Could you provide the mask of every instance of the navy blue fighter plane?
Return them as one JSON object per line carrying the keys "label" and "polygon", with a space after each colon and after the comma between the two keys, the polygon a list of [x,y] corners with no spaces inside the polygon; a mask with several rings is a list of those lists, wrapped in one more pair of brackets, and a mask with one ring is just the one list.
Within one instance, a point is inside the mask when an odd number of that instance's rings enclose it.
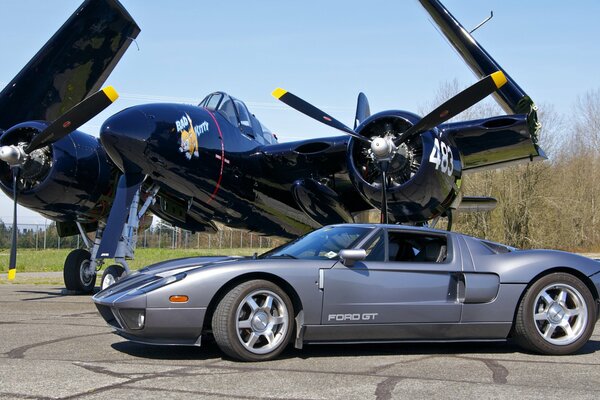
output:
{"label": "navy blue fighter plane", "polygon": [[[86,0],[0,94],[0,188],[15,200],[14,227],[17,202],[56,222],[60,236],[81,235],[86,247],[69,253],[63,268],[66,288],[78,292],[93,292],[97,272],[108,259],[116,260],[103,273],[102,287],[106,287],[128,271],[127,260],[133,258],[138,227],[146,214],[151,213],[178,227],[197,232],[214,232],[219,224],[282,237],[294,237],[325,224],[360,221],[373,210],[381,210],[381,222],[431,224],[458,209],[485,209],[495,206],[494,198],[464,198],[460,192],[463,173],[531,161],[544,155],[536,143],[539,126],[534,105],[530,98],[437,0],[419,0],[480,80],[423,117],[406,111],[391,110],[372,114],[365,94],[359,94],[353,129],[284,89],[276,89],[273,96],[296,109],[344,133],[339,136],[282,143],[237,99],[223,92],[210,93],[198,106],[175,104],[154,104],[134,106],[117,113],[104,122],[98,139],[76,129],[114,101],[119,95],[110,87],[99,90],[140,29],[118,0]],[[446,121],[492,93],[509,115],[451,124]],[[15,278],[16,240],[13,236],[8,278]]]}

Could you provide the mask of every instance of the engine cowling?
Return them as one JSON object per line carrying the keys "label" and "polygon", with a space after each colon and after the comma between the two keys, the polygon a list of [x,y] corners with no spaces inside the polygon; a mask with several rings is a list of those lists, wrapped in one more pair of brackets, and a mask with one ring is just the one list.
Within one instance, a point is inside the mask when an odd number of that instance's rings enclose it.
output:
{"label": "engine cowling", "polygon": [[[112,199],[116,172],[97,138],[74,130],[71,134],[52,144],[32,152],[22,165],[18,187],[18,203],[56,221],[70,221],[91,222],[96,221],[108,213]],[[16,125],[5,132],[0,138],[0,146],[30,143],[32,138],[48,126],[46,122],[31,121]],[[0,189],[12,199],[12,175],[9,165],[3,162],[0,165]]]}
{"label": "engine cowling", "polygon": [[[461,176],[461,164],[459,151],[449,137],[443,135],[435,128],[400,143],[390,161],[388,176],[387,198],[390,217],[394,222],[411,223],[424,222],[441,215],[458,196]],[[381,173],[376,165],[368,143],[353,138],[348,142],[347,161],[349,174],[353,184],[366,201],[376,208],[381,208]],[[383,137],[395,138],[419,121],[420,117],[412,113],[403,111],[385,111],[371,116],[356,128],[357,133],[368,138]]]}

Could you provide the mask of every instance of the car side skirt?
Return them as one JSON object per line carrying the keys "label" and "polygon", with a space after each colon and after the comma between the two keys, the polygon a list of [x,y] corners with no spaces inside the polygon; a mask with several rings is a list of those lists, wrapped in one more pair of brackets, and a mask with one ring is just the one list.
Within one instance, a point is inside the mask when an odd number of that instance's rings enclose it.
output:
{"label": "car side skirt", "polygon": [[443,341],[502,340],[507,338],[513,324],[509,322],[492,322],[490,323],[454,323],[440,324],[436,323],[428,324],[421,323],[417,324],[368,324],[346,325],[305,325],[303,339],[304,343],[319,342],[388,341]]}

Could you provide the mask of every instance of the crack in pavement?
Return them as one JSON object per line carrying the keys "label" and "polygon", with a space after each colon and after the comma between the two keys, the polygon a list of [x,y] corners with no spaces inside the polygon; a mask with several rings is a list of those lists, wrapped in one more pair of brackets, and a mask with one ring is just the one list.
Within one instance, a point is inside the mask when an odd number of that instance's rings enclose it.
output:
{"label": "crack in pavement", "polygon": [[[89,371],[107,376],[125,379],[125,381],[118,383],[94,389],[89,391],[58,398],[58,400],[69,400],[78,398],[82,396],[89,396],[109,392],[116,389],[121,389],[138,391],[163,392],[171,392],[204,396],[208,395],[227,398],[232,398],[231,394],[203,391],[197,391],[171,388],[167,389],[159,388],[151,388],[132,386],[132,384],[159,378],[190,376],[215,375],[214,373],[207,372],[194,373],[192,370],[199,367],[193,366],[188,366],[164,372],[148,373],[134,373],[134,375],[143,375],[138,377],[123,378],[123,374],[115,373],[114,371],[110,371],[103,367],[80,363],[75,364]],[[241,396],[235,395],[236,398],[252,400],[270,399],[271,400],[306,400],[302,399],[257,396]],[[227,374],[236,374],[240,372],[230,372]]]}
{"label": "crack in pavement", "polygon": [[396,386],[403,378],[388,378],[378,384],[375,391],[376,400],[391,400],[393,391]]}
{"label": "crack in pavement", "polygon": [[491,359],[484,360],[480,360],[492,371],[492,378],[494,383],[499,384],[506,384],[509,373],[508,369],[502,365],[498,361]]}
{"label": "crack in pavement", "polygon": [[492,373],[492,377],[493,383],[498,384],[507,384],[507,378],[509,374],[509,370],[499,362],[501,360],[461,356],[456,356],[456,358],[467,360],[478,361],[483,363]]}
{"label": "crack in pavement", "polygon": [[423,361],[428,359],[440,357],[441,356],[435,355],[428,355],[420,358],[409,360],[404,361],[404,360],[390,363],[378,366],[375,367],[370,370],[371,373],[376,374],[387,369],[395,366],[398,364],[403,363],[401,364],[406,364]]}
{"label": "crack in pavement", "polygon": [[[131,378],[132,379],[122,378],[126,381],[107,386],[103,386],[86,392],[79,393],[64,397],[60,397],[59,400],[65,400],[76,399],[84,395],[87,396],[102,393],[122,387],[127,384],[135,383],[146,380],[156,378],[164,377],[168,377],[170,374],[159,373],[154,374],[150,374],[146,376]],[[183,371],[192,367],[185,367],[168,372],[170,373],[174,373],[178,371]]]}
{"label": "crack in pavement", "polygon": [[202,396],[207,396],[222,397],[228,399],[236,398],[237,399],[258,400],[262,400],[266,399],[271,400],[310,400],[310,398],[277,397],[271,396],[262,396],[234,395],[227,393],[214,392],[204,391],[196,391],[181,389],[150,388],[129,387],[126,385],[120,388],[122,389],[135,390],[141,390],[151,392],[160,392],[188,394],[192,394]]}
{"label": "crack in pavement", "polygon": [[24,358],[24,353],[29,350],[34,348],[48,345],[61,342],[75,339],[96,336],[105,335],[109,335],[109,332],[102,332],[104,333],[99,333],[83,335],[79,335],[61,338],[51,340],[42,342],[39,342],[19,347],[16,348],[4,353],[9,359],[20,359]]}
{"label": "crack in pavement", "polygon": [[0,391],[0,398],[6,398],[4,397],[11,399],[26,399],[45,400],[49,400],[53,398],[48,397],[44,397],[29,395],[18,393],[4,392]]}

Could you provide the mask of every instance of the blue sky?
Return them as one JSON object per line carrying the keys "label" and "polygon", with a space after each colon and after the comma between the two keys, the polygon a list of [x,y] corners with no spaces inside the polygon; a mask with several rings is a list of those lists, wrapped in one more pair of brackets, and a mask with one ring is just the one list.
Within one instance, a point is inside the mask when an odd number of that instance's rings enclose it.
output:
{"label": "blue sky", "polygon": [[[107,82],[116,88],[122,98],[81,129],[96,136],[103,119],[129,105],[151,102],[177,102],[196,103],[213,90],[223,90],[245,101],[258,118],[284,141],[339,134],[276,102],[269,93],[280,86],[304,98],[350,125],[353,119],[356,97],[360,90],[367,94],[373,111],[392,109],[418,110],[430,101],[442,83],[456,79],[464,86],[475,82],[475,77],[429,21],[428,16],[416,0],[358,2],[354,1],[237,1],[219,2],[193,1],[121,0],[142,29],[137,41],[140,51],[132,45]],[[495,18],[475,33],[476,38],[538,104],[552,104],[558,112],[568,114],[578,95],[600,87],[599,47],[600,30],[596,21],[600,11],[600,2],[589,0],[575,2],[498,0],[445,0],[445,5],[467,27],[474,27],[493,10]],[[50,2],[0,0],[0,51],[0,87],[6,85],[77,7],[81,0],[54,0]],[[0,218],[10,222],[11,210],[9,198],[0,194]],[[23,223],[44,221],[36,214],[21,208],[19,221]]]}

